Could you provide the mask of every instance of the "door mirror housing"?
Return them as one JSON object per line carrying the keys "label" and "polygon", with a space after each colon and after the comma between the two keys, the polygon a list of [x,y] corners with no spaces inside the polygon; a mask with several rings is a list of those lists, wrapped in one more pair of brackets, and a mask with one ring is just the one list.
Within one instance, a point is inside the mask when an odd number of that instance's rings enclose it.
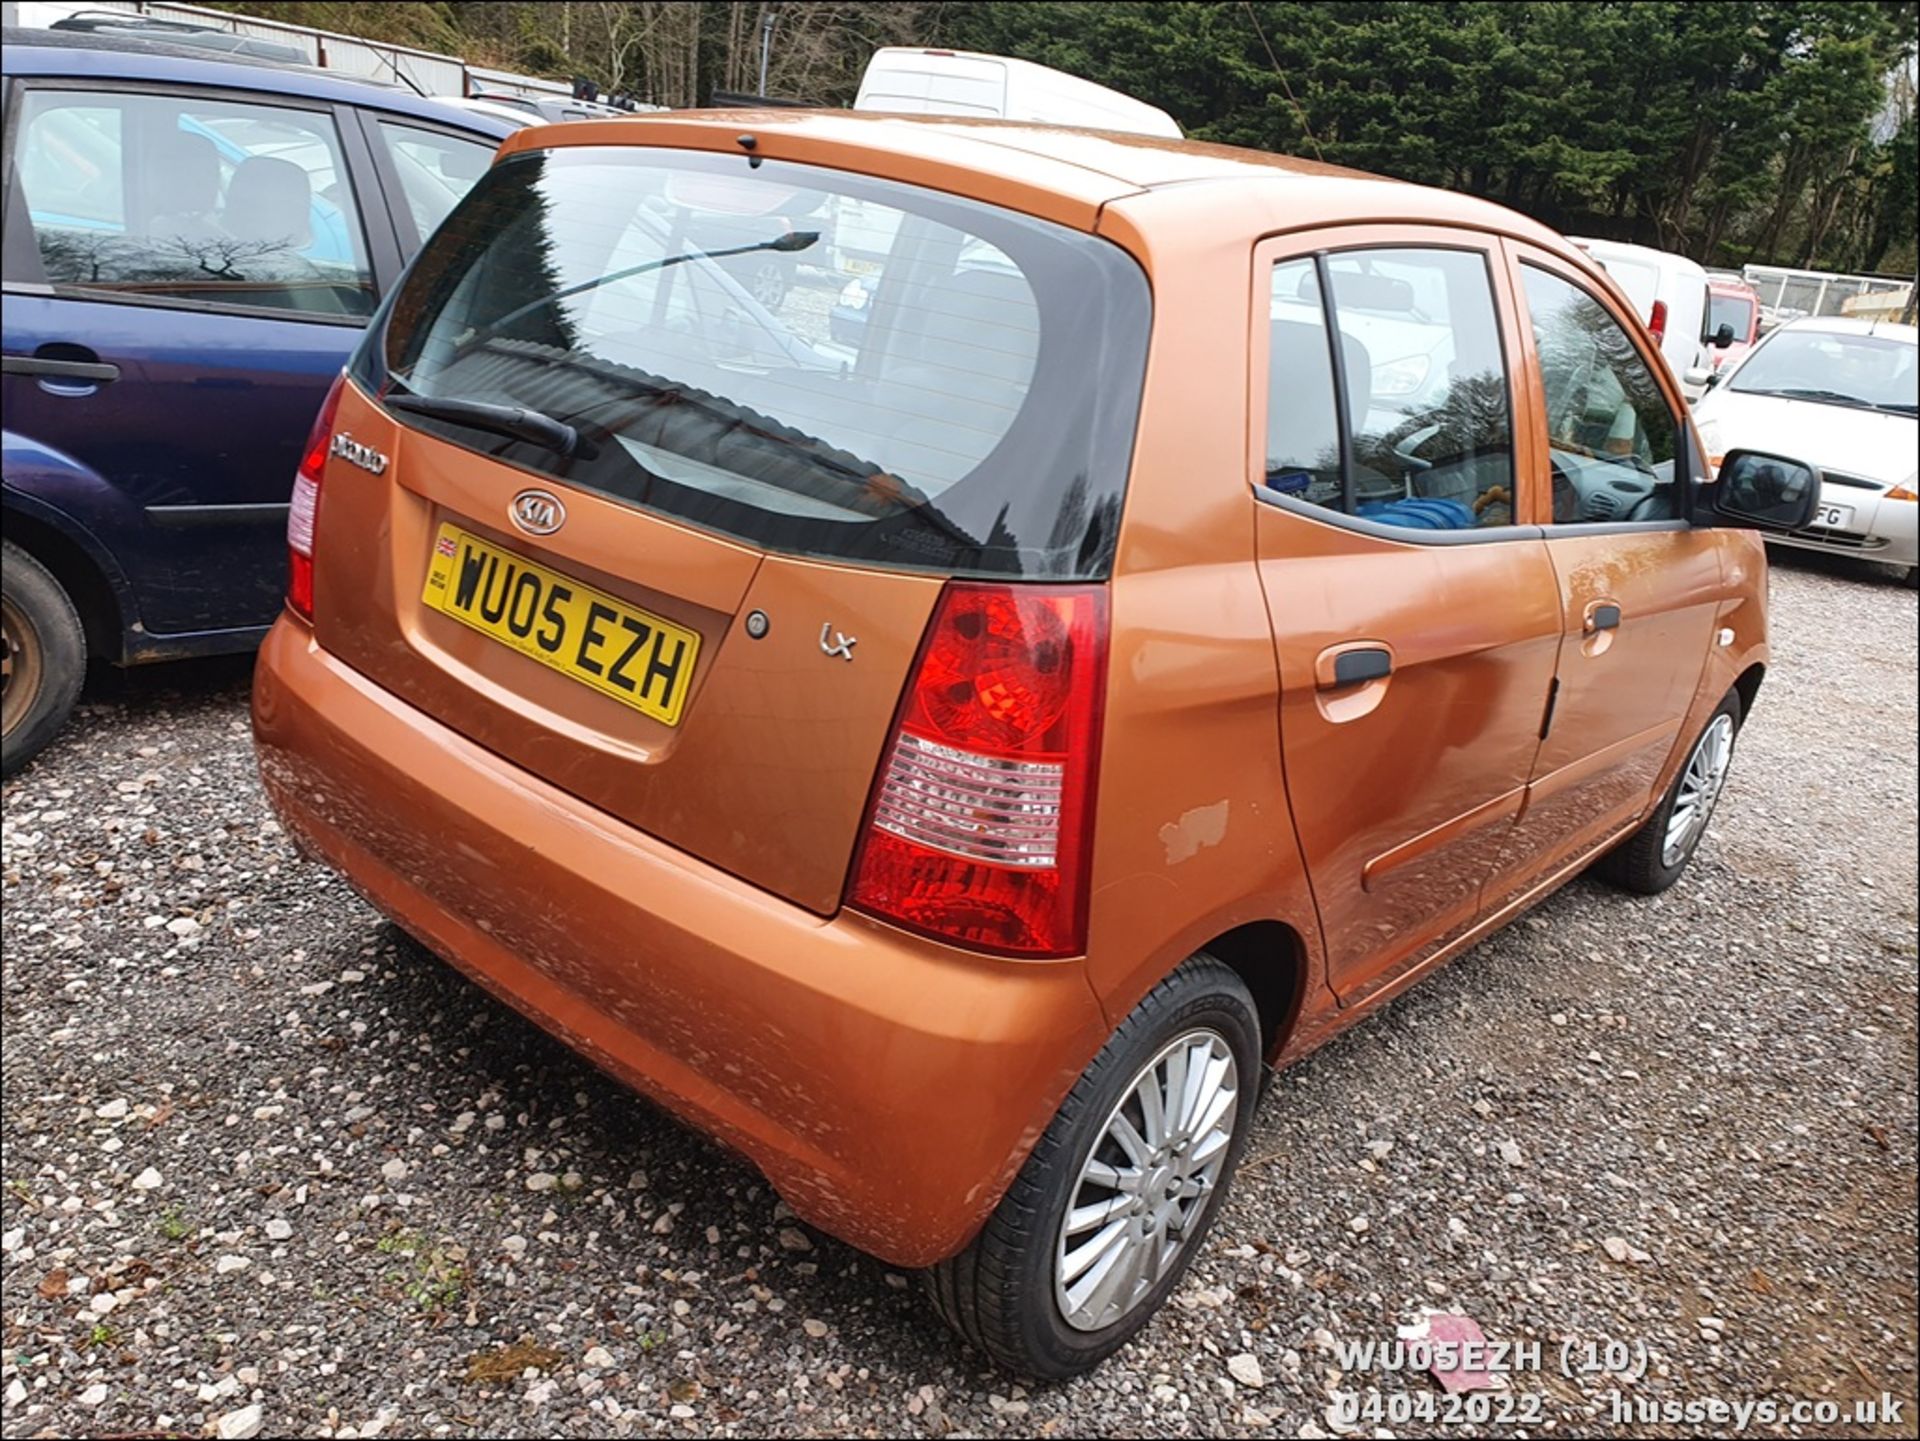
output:
{"label": "door mirror housing", "polygon": [[1734,330],[1730,323],[1722,323],[1714,333],[1709,343],[1714,348],[1723,349],[1727,348],[1733,344],[1736,338]]}
{"label": "door mirror housing", "polygon": [[1710,370],[1704,381],[1705,389],[1712,390],[1722,381],[1723,373],[1720,369],[1716,368]]}
{"label": "door mirror housing", "polygon": [[1812,523],[1821,494],[1821,473],[1809,464],[1778,455],[1748,450],[1733,450],[1722,460],[1715,483],[1708,490],[1713,523],[1724,526],[1783,532],[1799,530]]}

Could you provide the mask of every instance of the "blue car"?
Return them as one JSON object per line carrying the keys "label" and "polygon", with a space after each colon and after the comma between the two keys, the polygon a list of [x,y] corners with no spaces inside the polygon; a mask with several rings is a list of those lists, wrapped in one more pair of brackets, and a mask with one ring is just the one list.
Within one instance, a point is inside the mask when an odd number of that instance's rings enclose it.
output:
{"label": "blue car", "polygon": [[8,28],[4,35],[5,132],[4,315],[4,605],[4,771],[11,773],[55,735],[76,700],[89,656],[126,664],[252,649],[279,609],[285,582],[284,519],[299,451],[328,385],[407,259],[480,174],[515,121],[320,71],[272,66],[123,37]]}

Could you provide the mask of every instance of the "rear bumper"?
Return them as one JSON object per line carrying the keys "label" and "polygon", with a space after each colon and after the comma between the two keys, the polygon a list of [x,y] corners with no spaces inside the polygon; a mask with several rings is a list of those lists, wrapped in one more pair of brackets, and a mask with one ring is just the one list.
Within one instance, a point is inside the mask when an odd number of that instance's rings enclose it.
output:
{"label": "rear bumper", "polygon": [[960,1250],[984,1220],[1107,1030],[1080,961],[1028,963],[986,959],[925,942],[850,913],[826,921],[655,840],[479,748],[330,657],[297,622],[283,619],[270,634],[255,669],[254,726],[261,771],[274,808],[292,833],[353,882],[382,911],[490,990],[632,1086],[753,1160],[800,1217],[895,1265],[924,1266]]}

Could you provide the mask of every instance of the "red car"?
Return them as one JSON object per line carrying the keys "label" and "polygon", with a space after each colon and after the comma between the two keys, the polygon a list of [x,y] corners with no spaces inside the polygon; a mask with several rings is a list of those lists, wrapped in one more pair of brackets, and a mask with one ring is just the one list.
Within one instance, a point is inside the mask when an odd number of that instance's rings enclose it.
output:
{"label": "red car", "polygon": [[1757,292],[1743,281],[1715,279],[1709,281],[1709,309],[1704,331],[1708,335],[1716,334],[1722,324],[1730,325],[1735,337],[1731,344],[1712,350],[1712,366],[1716,371],[1742,356],[1757,341],[1759,333],[1760,303]]}

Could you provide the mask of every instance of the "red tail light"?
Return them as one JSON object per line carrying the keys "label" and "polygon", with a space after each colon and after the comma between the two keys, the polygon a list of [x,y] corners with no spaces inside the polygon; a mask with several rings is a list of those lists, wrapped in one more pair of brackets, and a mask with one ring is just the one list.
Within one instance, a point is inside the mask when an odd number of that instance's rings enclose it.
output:
{"label": "red tail light", "polygon": [[1018,956],[1065,956],[1084,951],[1089,857],[1107,651],[1106,596],[1100,587],[1015,587],[955,582],[942,594],[908,687],[875,791],[854,869],[850,900],[854,906],[909,929],[969,947]]}
{"label": "red tail light", "polygon": [[1653,304],[1648,329],[1656,341],[1663,341],[1667,324],[1668,308],[1664,301],[1656,300]]}
{"label": "red tail light", "polygon": [[313,616],[313,556],[319,492],[345,376],[336,376],[311,429],[296,474],[288,517],[287,536],[289,552],[288,607],[309,622]]}

